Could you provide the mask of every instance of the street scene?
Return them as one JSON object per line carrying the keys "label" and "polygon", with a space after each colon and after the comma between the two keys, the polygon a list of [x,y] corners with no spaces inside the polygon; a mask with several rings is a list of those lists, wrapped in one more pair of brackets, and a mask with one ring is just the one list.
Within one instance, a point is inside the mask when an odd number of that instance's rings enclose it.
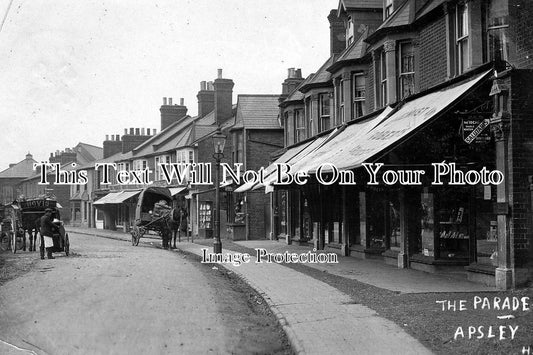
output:
{"label": "street scene", "polygon": [[0,120],[5,128],[0,164],[0,354],[530,354],[533,350],[533,34],[533,2],[526,0],[276,0],[249,2],[242,0],[95,2],[0,0],[0,78]]}

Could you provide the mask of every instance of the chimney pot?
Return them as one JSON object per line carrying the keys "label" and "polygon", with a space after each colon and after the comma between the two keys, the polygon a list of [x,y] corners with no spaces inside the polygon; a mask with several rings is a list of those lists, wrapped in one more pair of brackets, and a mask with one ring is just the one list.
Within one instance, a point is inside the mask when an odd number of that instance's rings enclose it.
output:
{"label": "chimney pot", "polygon": [[106,141],[110,140],[109,139],[109,135],[106,135],[105,138]]}
{"label": "chimney pot", "polygon": [[207,89],[207,85],[206,81],[201,81],[200,84],[200,90],[205,90]]}
{"label": "chimney pot", "polygon": [[151,134],[151,129],[149,128],[147,128],[147,135],[150,136]]}
{"label": "chimney pot", "polygon": [[141,128],[141,135],[144,136],[145,134],[145,128],[143,128],[145,127]]}
{"label": "chimney pot", "polygon": [[302,77],[302,75],[301,68],[297,69],[296,70],[296,78],[301,79]]}
{"label": "chimney pot", "polygon": [[134,135],[134,128],[130,128],[129,134],[132,135]]}
{"label": "chimney pot", "polygon": [[217,77],[218,79],[222,79],[222,69],[218,69],[217,72]]}
{"label": "chimney pot", "polygon": [[163,97],[163,105],[167,105],[167,98],[165,97]]}
{"label": "chimney pot", "polygon": [[115,140],[118,141],[120,140],[120,135],[117,134],[115,137]]}
{"label": "chimney pot", "polygon": [[135,128],[135,135],[140,135],[140,128]]}
{"label": "chimney pot", "polygon": [[173,101],[172,97],[169,97],[168,105],[172,105],[172,99]]}
{"label": "chimney pot", "polygon": [[184,98],[180,98],[180,105],[183,106],[184,106]]}
{"label": "chimney pot", "polygon": [[124,128],[124,134],[127,135],[128,133],[128,129],[126,128]]}
{"label": "chimney pot", "polygon": [[157,133],[157,129],[153,128],[153,135],[156,135]]}

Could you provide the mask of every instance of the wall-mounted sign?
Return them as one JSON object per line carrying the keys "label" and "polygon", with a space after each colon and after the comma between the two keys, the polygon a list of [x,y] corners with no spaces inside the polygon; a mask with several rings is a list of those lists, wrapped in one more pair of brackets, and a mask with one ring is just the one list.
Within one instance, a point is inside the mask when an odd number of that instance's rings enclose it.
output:
{"label": "wall-mounted sign", "polygon": [[482,115],[473,114],[463,118],[462,124],[462,128],[463,138],[466,143],[471,144],[472,142],[479,143],[485,143],[490,141],[490,131],[486,129],[490,123],[490,119],[486,118]]}

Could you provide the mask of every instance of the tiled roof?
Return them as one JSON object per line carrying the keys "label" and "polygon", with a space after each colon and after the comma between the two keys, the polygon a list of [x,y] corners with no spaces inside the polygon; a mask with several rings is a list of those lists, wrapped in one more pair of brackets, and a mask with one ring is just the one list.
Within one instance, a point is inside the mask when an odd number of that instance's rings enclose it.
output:
{"label": "tiled roof", "polygon": [[325,84],[330,82],[331,80],[331,73],[328,72],[327,69],[329,67],[333,64],[335,60],[335,56],[331,56],[320,68],[312,77],[309,81],[306,80],[305,84],[300,87],[305,90],[306,87],[309,86],[320,84]]}
{"label": "tiled roof", "polygon": [[279,111],[278,102],[279,95],[239,95],[238,98],[236,120],[236,125],[242,123],[243,127],[249,129],[280,129],[278,118]]}
{"label": "tiled roof", "polygon": [[34,174],[33,165],[34,163],[38,163],[28,154],[27,158],[19,162],[15,165],[0,172],[0,178],[26,178]]}
{"label": "tiled roof", "polygon": [[77,159],[79,163],[91,162],[92,161],[103,158],[103,148],[89,144],[80,142],[75,148],[82,148],[81,150],[77,149]]}
{"label": "tiled roof", "polygon": [[102,163],[108,163],[122,161],[127,160],[132,157],[132,152],[130,151],[125,153],[119,152],[106,158],[102,158],[76,167],[76,170],[82,170],[93,169],[95,168],[95,164]]}
{"label": "tiled roof", "polygon": [[193,117],[187,116],[173,123],[162,131],[153,137],[149,139],[137,147],[133,151],[133,156],[145,156],[153,154],[159,152],[163,152],[173,148],[174,146],[174,139],[188,126],[193,122]]}
{"label": "tiled roof", "polygon": [[341,6],[345,9],[358,8],[367,8],[371,9],[378,8],[382,8],[383,6],[383,1],[381,0],[340,0],[339,3],[339,8],[340,10]]}
{"label": "tiled roof", "polygon": [[383,33],[390,29],[402,26],[406,26],[412,24],[415,19],[415,1],[406,0],[385,20],[377,30],[368,37],[369,42],[373,42],[375,38],[380,37],[382,33]]}
{"label": "tiled roof", "polygon": [[416,15],[417,20],[418,19],[424,16],[436,8],[440,6],[444,3],[448,1],[446,0],[426,0],[426,2],[420,9]]}
{"label": "tiled roof", "polygon": [[344,61],[362,58],[366,53],[367,44],[363,41],[368,37],[368,26],[358,39],[352,43],[342,52],[336,62]]}

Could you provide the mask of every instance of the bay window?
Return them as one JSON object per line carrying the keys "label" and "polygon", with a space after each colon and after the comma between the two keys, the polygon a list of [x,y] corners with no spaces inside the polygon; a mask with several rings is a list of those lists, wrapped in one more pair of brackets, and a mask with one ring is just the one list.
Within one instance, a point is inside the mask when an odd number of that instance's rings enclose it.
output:
{"label": "bay window", "polygon": [[306,131],[305,122],[305,118],[301,110],[294,110],[295,132],[295,143],[297,143],[306,139],[306,134],[305,129]]}
{"label": "bay window", "polygon": [[330,127],[330,97],[329,93],[324,93],[319,95],[319,132],[321,132],[329,129]]}
{"label": "bay window", "polygon": [[461,74],[467,70],[469,66],[469,32],[468,9],[467,4],[458,4],[456,8],[456,70],[457,74]]}

